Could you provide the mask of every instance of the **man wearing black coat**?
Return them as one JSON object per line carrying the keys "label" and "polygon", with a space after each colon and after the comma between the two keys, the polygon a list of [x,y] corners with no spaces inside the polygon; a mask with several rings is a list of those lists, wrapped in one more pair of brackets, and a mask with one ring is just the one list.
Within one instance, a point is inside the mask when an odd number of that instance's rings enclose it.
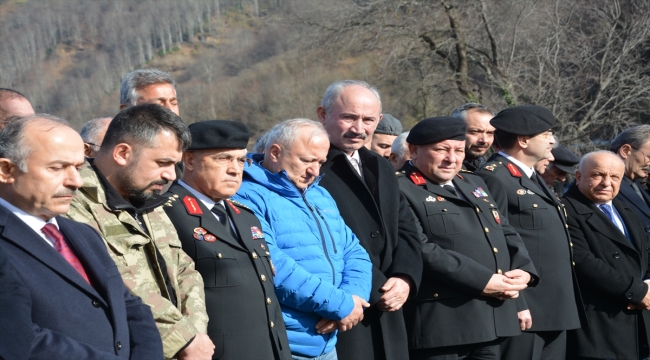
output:
{"label": "man wearing black coat", "polygon": [[650,236],[650,195],[643,188],[641,181],[645,179],[648,175],[648,168],[650,165],[650,125],[641,125],[629,128],[620,133],[610,144],[610,150],[615,153],[624,161],[625,169],[624,177],[621,183],[618,198],[624,202],[635,211],[643,223],[645,233]]}
{"label": "man wearing black coat", "polygon": [[321,171],[324,175],[320,184],[328,190],[336,202],[346,225],[350,227],[370,256],[373,266],[370,306],[365,312],[363,321],[349,331],[339,333],[337,347],[338,358],[342,360],[385,359],[408,359],[407,335],[401,308],[407,298],[417,293],[422,271],[421,253],[416,220],[404,196],[400,193],[394,171],[388,161],[364,147],[382,117],[380,97],[376,89],[362,81],[346,80],[332,83],[326,91],[321,105],[317,110],[318,117],[328,133],[331,144],[326,163],[322,166]]}
{"label": "man wearing black coat", "polygon": [[[539,161],[549,157],[554,140],[551,130],[555,120],[551,112],[540,106],[527,105],[508,108],[501,111],[490,122],[496,129],[495,138],[501,149],[476,174],[484,179],[499,208],[505,212],[509,222],[520,235],[539,274],[540,280],[536,287],[526,290],[519,302],[520,320],[530,316],[531,326],[521,336],[510,338],[502,343],[503,359],[508,360],[529,359],[533,360],[546,359],[552,360],[565,358],[566,330],[580,328],[580,321],[578,309],[579,294],[574,272],[570,238],[567,227],[565,213],[561,203],[535,171],[533,166]],[[529,309],[529,315],[523,310]]]}
{"label": "man wearing black coat", "polygon": [[192,143],[183,155],[184,171],[182,179],[171,186],[167,194],[169,199],[164,208],[177,231],[184,251],[195,261],[197,271],[202,275],[205,288],[206,307],[209,318],[208,334],[215,346],[213,358],[222,360],[259,359],[290,360],[291,355],[280,305],[275,293],[273,278],[274,269],[259,221],[250,209],[228,199],[238,190],[242,180],[243,168],[247,161],[245,148],[249,138],[248,128],[241,122],[217,120],[193,123],[189,127],[192,137]]}
{"label": "man wearing black coat", "polygon": [[405,165],[398,179],[400,188],[417,217],[426,237],[422,252],[424,270],[420,291],[416,297],[405,304],[405,316],[409,338],[410,360],[443,360],[451,358],[477,359],[500,359],[499,343],[506,337],[519,336],[523,328],[518,321],[516,298],[527,285],[537,283],[536,271],[521,238],[500,212],[481,178],[468,171],[461,170],[464,156],[466,126],[462,119],[447,117],[437,117],[420,121],[410,132],[408,139],[411,161]]}
{"label": "man wearing black coat", "polygon": [[570,359],[639,359],[648,357],[650,314],[650,290],[645,280],[650,278],[650,270],[648,266],[648,241],[639,218],[630,207],[616,196],[623,178],[624,164],[615,154],[607,151],[599,151],[585,155],[576,174],[576,184],[572,185],[563,199],[568,215],[568,223],[574,247],[575,268],[586,312],[587,321],[582,328],[569,332],[568,351]]}

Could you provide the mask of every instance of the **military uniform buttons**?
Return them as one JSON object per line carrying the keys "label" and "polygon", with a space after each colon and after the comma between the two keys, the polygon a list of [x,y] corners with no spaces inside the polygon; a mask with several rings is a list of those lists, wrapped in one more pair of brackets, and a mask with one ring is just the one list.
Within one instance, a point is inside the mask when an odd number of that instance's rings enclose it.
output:
{"label": "military uniform buttons", "polygon": [[573,243],[571,241],[570,243],[570,247],[573,247]]}
{"label": "military uniform buttons", "polygon": [[619,252],[615,252],[611,255],[616,259],[620,258],[620,256]]}
{"label": "military uniform buttons", "polygon": [[572,265],[575,266],[576,265],[575,262],[572,262]]}
{"label": "military uniform buttons", "polygon": [[379,236],[379,231],[374,231],[370,234],[371,236],[371,237],[375,238]]}
{"label": "military uniform buttons", "polygon": [[220,260],[222,258],[222,254],[220,253],[218,253],[217,256]]}
{"label": "military uniform buttons", "polygon": [[439,297],[439,294],[438,293],[434,293],[433,296],[435,298]]}
{"label": "military uniform buttons", "polygon": [[261,274],[260,277],[262,281],[266,281],[266,276],[263,274]]}
{"label": "military uniform buttons", "polygon": [[92,305],[97,308],[101,307],[100,306],[100,304],[97,300],[93,299],[92,301]]}
{"label": "military uniform buttons", "polygon": [[266,302],[269,306],[272,302],[270,298],[271,297],[267,297]]}
{"label": "military uniform buttons", "polygon": [[268,251],[265,252],[267,256],[270,256],[270,252]]}
{"label": "military uniform buttons", "polygon": [[498,248],[494,247],[493,250],[494,253],[498,253]]}
{"label": "military uniform buttons", "polygon": [[490,203],[490,207],[494,207],[494,204]]}
{"label": "military uniform buttons", "polygon": [[442,209],[443,212],[447,212],[447,209]]}
{"label": "military uniform buttons", "polygon": [[533,204],[532,206],[533,208],[537,208],[539,206],[537,204]]}
{"label": "military uniform buttons", "polygon": [[565,224],[565,228],[568,229],[568,224]]}
{"label": "military uniform buttons", "polygon": [[252,254],[253,259],[257,259],[258,257],[258,256],[254,251]]}
{"label": "military uniform buttons", "polygon": [[484,231],[485,233],[489,233],[489,229],[486,227],[485,226]]}
{"label": "military uniform buttons", "polygon": [[270,323],[270,327],[273,328],[274,327],[274,323],[272,320]]}
{"label": "military uniform buttons", "polygon": [[476,211],[478,214],[480,211],[480,210],[477,206]]}
{"label": "military uniform buttons", "polygon": [[497,272],[497,274],[501,275],[502,274],[502,270],[500,269],[498,269]]}
{"label": "military uniform buttons", "polygon": [[644,228],[645,232],[650,232],[650,226],[647,226]]}
{"label": "military uniform buttons", "polygon": [[122,346],[121,342],[119,341],[117,342],[116,343],[116,348],[117,350],[121,350]]}
{"label": "military uniform buttons", "polygon": [[633,296],[632,295],[631,293],[628,293],[626,296],[628,300],[631,300]]}

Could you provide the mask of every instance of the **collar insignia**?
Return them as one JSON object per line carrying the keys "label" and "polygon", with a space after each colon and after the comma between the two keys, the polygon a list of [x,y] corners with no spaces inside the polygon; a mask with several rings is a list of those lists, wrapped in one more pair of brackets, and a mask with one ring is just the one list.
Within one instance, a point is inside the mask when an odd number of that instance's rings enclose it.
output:
{"label": "collar insignia", "polygon": [[416,171],[415,171],[410,174],[410,178],[415,185],[425,185],[426,183],[426,181],[420,173]]}
{"label": "collar insignia", "polygon": [[514,164],[510,163],[507,164],[507,169],[508,169],[512,176],[518,177],[522,177],[522,175],[519,170]]}
{"label": "collar insignia", "polygon": [[183,199],[182,201],[189,215],[202,215],[203,213],[196,199],[187,195],[186,195]]}

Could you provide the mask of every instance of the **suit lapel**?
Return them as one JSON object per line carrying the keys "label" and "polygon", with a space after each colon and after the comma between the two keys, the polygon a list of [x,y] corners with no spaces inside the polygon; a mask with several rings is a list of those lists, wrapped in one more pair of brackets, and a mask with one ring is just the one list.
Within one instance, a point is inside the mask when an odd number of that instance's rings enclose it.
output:
{"label": "suit lapel", "polygon": [[378,192],[379,186],[379,167],[378,158],[374,156],[370,156],[367,149],[362,148],[358,150],[359,154],[362,164],[362,171],[364,175],[364,181],[366,186],[372,195],[378,207],[381,207],[380,201],[380,197]]}
{"label": "suit lapel", "polygon": [[646,238],[645,234],[638,231],[639,229],[634,226],[630,225],[634,223],[630,217],[638,216],[632,212],[634,211],[628,207],[622,201],[614,199],[613,204],[620,216],[632,241],[633,241],[637,251],[642,254],[645,246],[644,245]]}
{"label": "suit lapel", "polygon": [[642,199],[638,195],[632,187],[629,179],[625,178],[622,182],[619,191],[619,195],[625,197],[629,201],[636,207],[642,211],[646,216],[650,217],[650,207],[644,203]]}
{"label": "suit lapel", "polygon": [[[0,205],[0,226],[5,225],[1,230],[1,236],[8,241],[13,243],[58,274],[84,291],[100,299],[103,299],[84,279],[58,252],[21,220],[12,214],[4,207]],[[68,240],[87,272],[91,270],[90,261],[95,260],[94,256],[90,256],[90,252],[76,235],[73,240]],[[90,271],[93,275],[92,280],[101,278],[96,272]],[[62,230],[66,236],[69,234]]]}

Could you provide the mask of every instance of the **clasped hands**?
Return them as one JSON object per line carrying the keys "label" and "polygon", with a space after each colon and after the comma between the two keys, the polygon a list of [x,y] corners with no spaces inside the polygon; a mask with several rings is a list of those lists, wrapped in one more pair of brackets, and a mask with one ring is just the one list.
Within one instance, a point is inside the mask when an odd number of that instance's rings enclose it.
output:
{"label": "clasped hands", "polygon": [[517,298],[519,295],[519,291],[524,290],[531,279],[531,275],[525,271],[519,269],[515,269],[502,274],[494,274],[489,281],[481,294],[485,296],[495,297],[500,300],[513,299]]}

